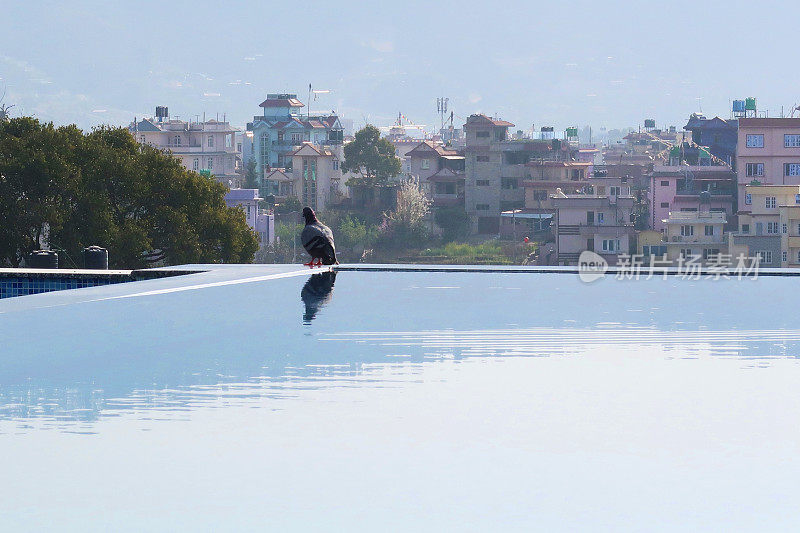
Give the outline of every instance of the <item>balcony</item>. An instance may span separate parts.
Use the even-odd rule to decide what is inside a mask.
[[[602,236],[617,236],[634,233],[635,229],[633,224],[624,224],[608,225],[602,224],[604,225],[579,225],[579,234],[583,236],[601,235]]]
[[[275,140],[271,142],[272,146],[280,148],[297,147],[301,146],[305,142],[309,142],[311,141],[297,140],[289,140],[283,139],[285,140]]]
[[[668,236],[668,243],[695,244],[703,245],[704,244],[723,244],[727,242],[727,236],[723,235],[706,236],[706,235],[699,236],[699,235],[686,236],[678,235]]]

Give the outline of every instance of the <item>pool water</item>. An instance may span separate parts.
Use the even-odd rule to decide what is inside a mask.
[[[443,272],[348,272],[296,275],[288,270],[275,276],[230,268],[221,272],[24,297],[0,302],[0,453],[5,460],[0,513],[9,530],[332,530],[529,531],[794,530],[800,526],[797,512],[800,399],[800,320],[795,312],[796,278],[691,281],[678,278],[581,282],[575,274]]]

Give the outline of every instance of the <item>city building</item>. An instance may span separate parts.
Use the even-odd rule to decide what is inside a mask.
[[[635,232],[633,215],[635,200],[621,185],[606,186],[604,194],[584,194],[568,195],[561,192],[551,197],[551,201],[555,211],[554,229],[557,264],[562,265],[576,264],[581,252],[588,250],[599,254],[611,265],[617,264],[619,255],[631,253]]]
[[[800,118],[763,118],[747,117],[738,119],[739,125],[736,164],[738,179],[738,211],[750,211],[749,204],[745,203],[746,186],[751,185],[800,185]]]
[[[798,213],[794,208],[800,204],[800,185],[745,185],[744,204],[738,215],[739,229],[731,235],[731,254],[736,255],[742,254],[747,257],[760,257],[760,265],[771,267],[788,266],[790,258],[796,261],[796,239],[788,237],[795,237],[799,228],[793,224]],[[786,259],[782,258],[786,251]]]
[[[523,138],[515,140],[509,138],[508,130],[513,124],[503,120],[493,119],[481,114],[476,114],[468,117],[464,126],[466,146],[464,150],[465,162],[465,209],[474,221],[473,231],[482,234],[496,234],[500,232],[501,213],[525,208],[525,192],[523,182],[530,179],[536,167],[528,164],[543,161],[575,161],[578,150],[577,142],[553,138],[552,128],[543,133],[549,133],[550,138],[530,139]]]
[[[130,123],[129,130],[139,143],[148,145],[170,152],[181,161],[185,168],[213,177],[230,188],[238,188],[242,182],[240,152],[237,151],[236,138],[238,131],[226,121],[219,121],[215,119],[191,122],[169,118],[168,108],[159,106],[156,110],[156,118],[144,118]]]
[[[654,166],[650,176],[649,199],[649,228],[662,233],[666,227],[664,221],[669,218],[669,212],[695,212],[700,210],[701,193],[707,192],[710,199],[709,211],[725,213],[727,221],[735,220],[736,208],[736,174],[727,166],[718,166],[659,165]]]
[[[694,113],[690,117],[684,129],[691,132],[691,140],[695,145],[707,147],[712,155],[735,169],[736,159],[736,152],[738,137],[738,121],[734,119],[725,120],[719,117],[708,119],[702,114]]]
[[[346,179],[341,170],[342,149],[341,145],[320,146],[305,142],[291,154],[291,162],[292,190],[304,206],[309,206],[315,210],[325,210],[328,206],[340,203],[348,194]]]
[[[296,94],[268,94],[266,99],[259,105],[263,110],[263,115],[254,117],[247,125],[248,134],[245,138],[245,142],[250,142],[251,146],[243,149],[255,159],[257,172],[261,179],[273,168],[291,168],[293,154],[303,143],[308,142],[320,147],[340,146],[343,141],[343,129],[338,116],[334,113],[318,115],[302,114],[304,104],[298,100]]]
[[[258,197],[259,189],[232,189],[225,195],[224,199],[228,207],[240,207],[245,214],[247,224],[255,231],[258,212],[258,202],[262,199]]]
[[[256,218],[256,225],[255,230],[259,237],[259,243],[260,247],[271,245],[275,243],[275,217],[273,212],[261,211]]]
[[[407,159],[409,167],[409,174],[420,182],[426,192],[433,201],[433,207],[464,206],[465,171],[465,158],[462,152],[446,148],[439,143],[431,141],[421,141],[415,147],[407,152]]]
[[[699,211],[674,211],[670,213],[669,218],[665,220],[664,240],[666,247],[667,259],[675,264],[692,260],[706,265],[716,260],[720,254],[728,254],[728,240],[723,229],[726,223],[726,213],[711,211],[705,203]]]

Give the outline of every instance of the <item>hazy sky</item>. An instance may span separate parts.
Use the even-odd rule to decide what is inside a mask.
[[[458,125],[472,112],[494,113],[526,130],[532,125],[615,127],[636,126],[645,118],[655,118],[659,125],[684,125],[687,115],[701,107],[706,114],[728,116],[729,99],[758,96],[759,106],[774,115],[800,101],[800,69],[795,68],[800,2],[686,2],[558,1],[354,2],[155,1],[49,2],[11,0],[4,3],[4,22],[0,37],[0,93],[7,88],[6,103],[18,105],[11,114],[31,114],[45,120],[87,127],[101,123],[128,124],[134,116],[153,115],[155,105],[168,105],[173,116],[223,115],[240,127],[261,111],[258,105],[267,92],[296,92],[306,101],[308,84],[332,91],[315,101],[312,110],[335,110],[357,123],[391,124],[399,111],[415,122],[438,127],[436,97],[448,96]]]

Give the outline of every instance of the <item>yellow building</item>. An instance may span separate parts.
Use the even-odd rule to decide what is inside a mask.
[[[702,263],[707,263],[713,260],[718,254],[728,254],[728,246],[727,237],[723,231],[726,220],[726,213],[706,210],[691,212],[671,212],[669,218],[664,220],[667,252],[667,259],[676,263],[680,258],[687,260],[699,257]]]
[[[746,185],[744,195],[744,205],[739,213],[739,231],[732,234],[730,242],[730,253],[735,256],[742,254],[748,257],[760,256],[760,267],[800,266],[800,242],[796,242],[800,236],[800,210],[800,185]]]

